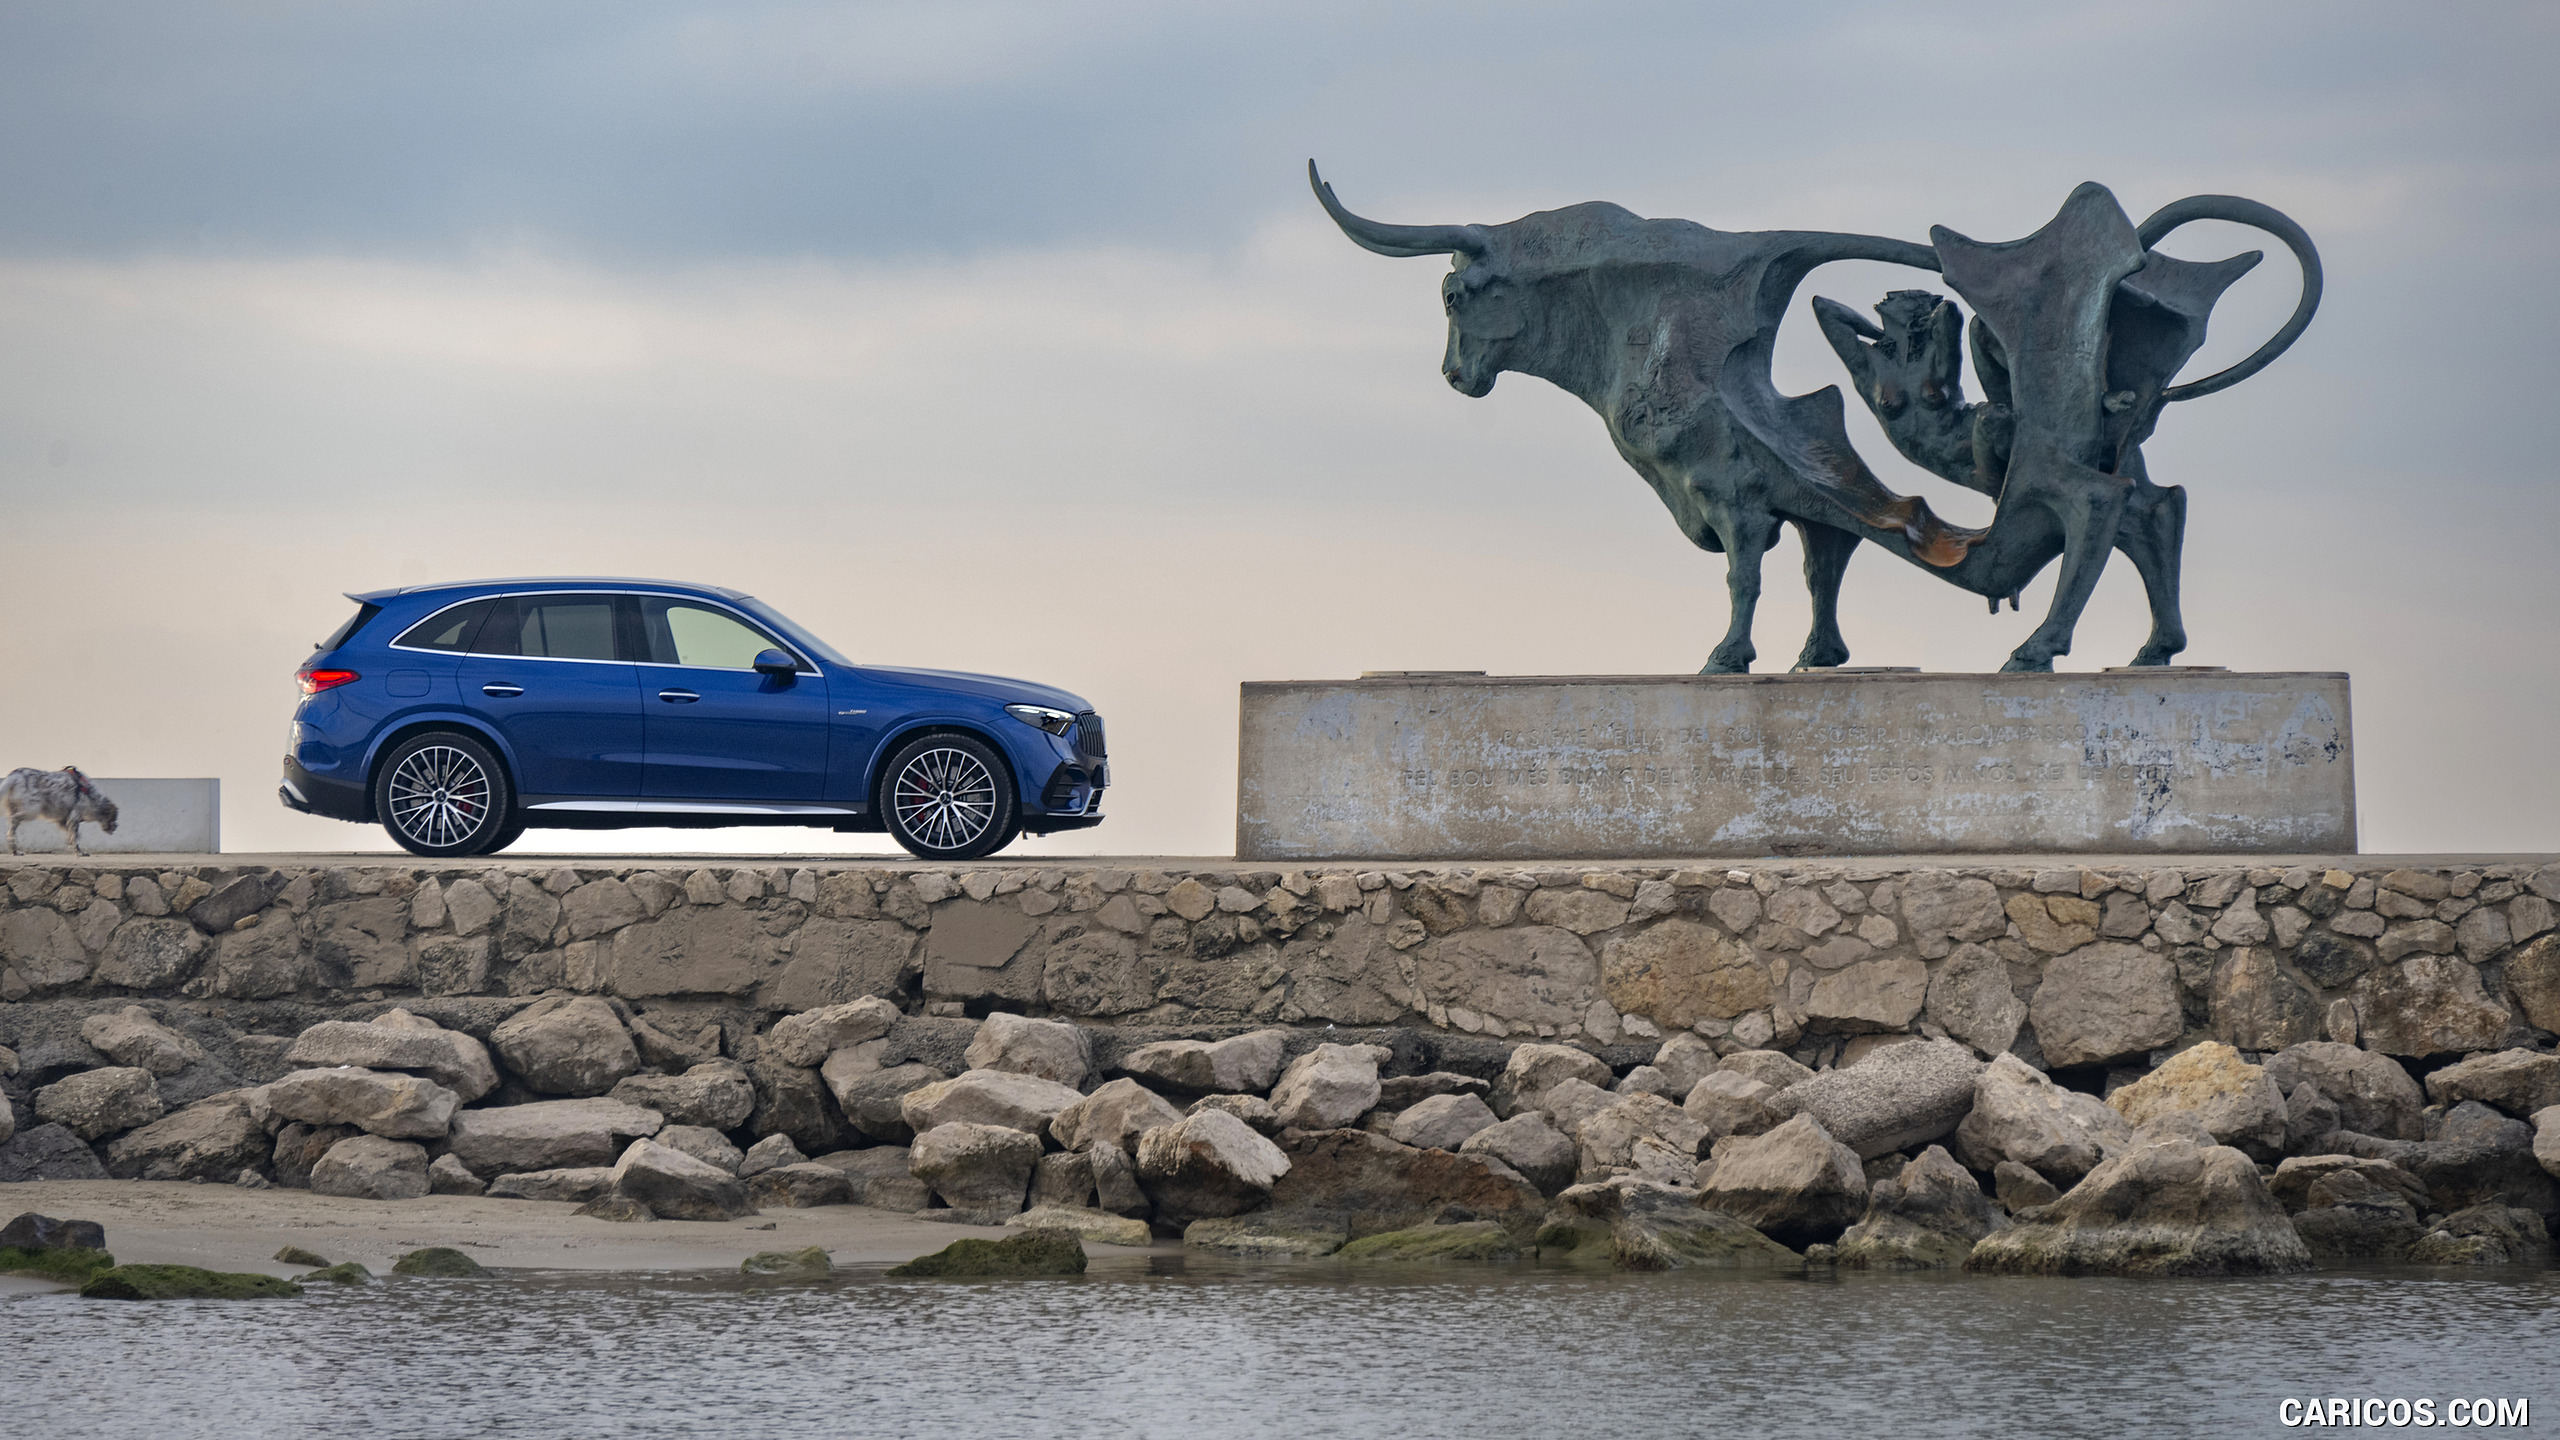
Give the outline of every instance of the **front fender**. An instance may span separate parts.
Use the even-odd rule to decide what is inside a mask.
[[[888,758],[908,740],[923,732],[958,730],[978,737],[995,747],[1013,769],[1018,801],[1033,802],[1063,752],[1050,748],[1056,738],[999,712],[992,717],[969,712],[944,711],[908,715],[884,733],[875,747],[862,779],[862,794],[867,801],[875,797]],[[1027,740],[1006,735],[1008,729],[1022,731]]]

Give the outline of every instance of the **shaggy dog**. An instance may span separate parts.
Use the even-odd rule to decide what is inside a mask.
[[[7,813],[9,854],[19,855],[18,831],[22,822],[31,816],[55,823],[69,837],[73,853],[86,856],[79,843],[79,826],[84,821],[98,825],[111,836],[117,829],[118,807],[73,766],[54,773],[27,767],[16,769],[0,780],[0,805]]]

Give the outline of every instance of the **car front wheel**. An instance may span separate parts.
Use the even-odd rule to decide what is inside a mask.
[[[385,758],[375,777],[374,810],[395,842],[415,855],[438,858],[485,854],[511,841],[522,828],[515,823],[513,789],[499,759],[480,741],[457,732],[428,732],[401,741]]]
[[[880,808],[887,831],[907,852],[926,860],[970,860],[989,855],[1012,841],[1018,832],[1019,812],[1009,767],[989,745],[965,734],[934,734],[912,740],[895,752],[883,776]]]

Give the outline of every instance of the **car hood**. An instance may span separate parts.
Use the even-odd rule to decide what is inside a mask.
[[[1017,679],[943,670],[865,665],[857,669],[893,682],[906,682],[922,687],[957,691],[1001,703],[1026,703],[1044,705],[1075,713],[1095,709],[1080,696],[1056,687]]]

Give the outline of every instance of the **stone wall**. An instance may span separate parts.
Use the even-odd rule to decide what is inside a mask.
[[[701,867],[418,861],[161,869],[101,860],[13,862],[0,872],[0,1002],[164,1000],[231,1015],[241,1031],[303,1024],[328,1007],[601,993],[675,1031],[760,1031],[777,1015],[878,994],[916,1015],[1027,1012],[1110,1026],[1409,1026],[1489,1037],[1634,1042],[1689,1028],[1723,1048],[1777,1047],[1829,1064],[1899,1033],[1940,1034],[2052,1067],[2111,1065],[2205,1036],[2257,1053],[2324,1037],[2407,1058],[2548,1044],[2560,1023],[2560,862],[2534,857],[2494,864],[1920,866],[1808,861],[1694,868],[1632,865],[1362,869],[927,868],[859,862]]]

